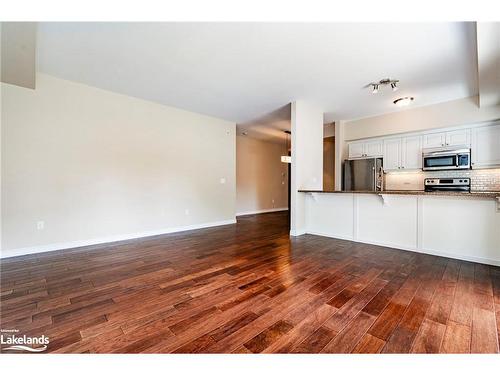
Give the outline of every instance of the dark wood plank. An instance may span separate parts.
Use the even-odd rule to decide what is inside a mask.
[[[471,345],[471,353],[498,353],[499,348],[498,343],[498,336],[496,333],[496,320],[494,312],[480,308],[474,308],[473,315]]]
[[[469,326],[460,324],[453,321],[449,321],[446,327],[446,329],[442,344],[440,350],[441,353],[456,354],[470,353],[471,333],[471,329]]]
[[[247,312],[232,320],[220,327],[210,333],[210,335],[215,341],[219,341],[235,332],[239,329],[245,326],[256,319],[259,316],[252,312]]]
[[[352,321],[348,326],[344,329],[329,343],[322,349],[322,353],[349,353],[354,350],[355,347],[375,320],[373,316],[363,312],[360,312]]]
[[[299,353],[318,353],[335,337],[336,333],[324,327],[320,327],[299,344],[292,352]]]
[[[445,333],[446,327],[445,325],[428,319],[425,319],[422,324],[420,330],[417,335],[413,344],[412,353],[439,353],[442,341]]]
[[[366,333],[360,341],[356,346],[352,352],[352,353],[363,354],[371,354],[380,353],[386,342],[378,338],[367,333]]]
[[[284,321],[279,321],[267,329],[250,340],[244,344],[247,349],[254,353],[259,353],[261,352],[280,337],[285,334],[293,328],[293,326],[291,323]]]

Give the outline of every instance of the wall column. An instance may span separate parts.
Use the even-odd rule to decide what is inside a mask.
[[[292,102],[291,109],[292,153],[291,178],[291,226],[290,235],[297,236],[305,233],[305,195],[302,193],[298,193],[298,189],[313,189],[322,190],[323,180],[323,111],[312,103],[301,101]]]
[[[347,157],[347,149],[345,141],[345,121],[335,121],[335,190],[342,190],[342,172],[343,162]]]

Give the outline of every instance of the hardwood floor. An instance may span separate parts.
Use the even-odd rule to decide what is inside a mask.
[[[238,218],[238,224],[98,246],[6,259],[1,261],[1,329],[19,329],[18,335],[47,335],[50,339],[47,352],[66,353],[350,353],[497,353],[500,329],[500,268],[410,252],[309,235],[289,239],[284,212]]]

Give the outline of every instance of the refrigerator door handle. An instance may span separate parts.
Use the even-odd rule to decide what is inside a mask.
[[[377,173],[376,167],[372,167],[373,181],[373,190],[377,191],[378,189],[378,182]]]
[[[376,191],[382,191],[383,189],[383,167],[379,167],[378,173],[376,174],[377,182],[376,187]]]

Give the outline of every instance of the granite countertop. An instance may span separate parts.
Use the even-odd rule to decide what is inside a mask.
[[[413,190],[408,191],[400,190],[372,191],[348,191],[326,190],[309,190],[305,189],[303,190],[299,190],[299,192],[310,193],[337,193],[341,194],[343,193],[366,194],[386,194],[409,195],[420,195],[443,196],[453,196],[468,197],[491,198],[500,198],[500,191],[486,191],[462,192],[452,191],[448,192],[444,191],[438,192],[429,192]]]

